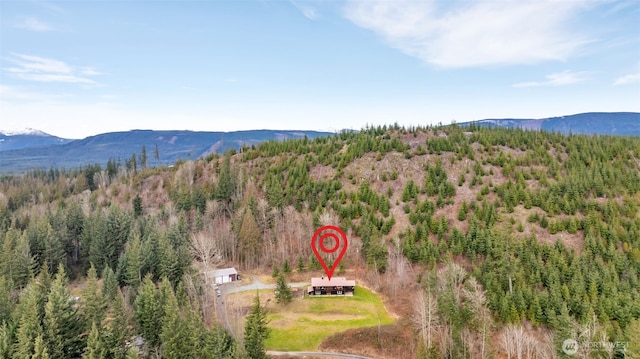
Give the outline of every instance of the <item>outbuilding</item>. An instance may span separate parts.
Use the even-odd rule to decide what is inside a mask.
[[[215,284],[221,284],[235,281],[239,278],[237,272],[235,268],[226,268],[214,270],[210,272],[210,276],[213,277]]]

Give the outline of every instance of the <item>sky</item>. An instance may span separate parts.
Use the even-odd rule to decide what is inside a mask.
[[[259,129],[287,129],[333,131],[396,123],[406,126],[472,121],[491,118],[541,118],[589,112],[640,111],[640,0],[372,0],[290,1],[212,0],[54,1],[0,0],[0,130],[34,128],[64,138],[82,138],[100,133],[136,129],[216,131]]]

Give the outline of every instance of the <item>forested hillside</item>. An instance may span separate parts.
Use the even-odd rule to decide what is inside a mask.
[[[367,329],[328,339],[322,346],[331,351],[345,347],[341,338],[352,340],[348,345],[381,358],[477,358],[494,357],[543,358],[566,357],[562,344],[567,338],[587,343],[612,343],[616,346],[579,346],[578,357],[617,357],[640,352],[640,138],[573,135],[471,125],[421,128],[382,127],[312,139],[272,141],[195,161],[181,161],[171,168],[125,167],[113,160],[105,168],[91,164],[78,171],[33,171],[23,176],[2,176],[0,190],[0,357],[39,358],[129,358],[154,354],[168,358],[254,358],[242,337],[233,338],[218,325],[204,280],[199,273],[203,265],[233,265],[244,271],[271,273],[272,267],[292,262],[301,271],[317,269],[308,240],[320,224],[338,224],[349,234],[350,248],[343,261],[349,270],[359,267],[359,281],[385,296],[388,306],[401,318],[383,333],[405,333],[409,341],[393,348],[378,336],[367,336]]]

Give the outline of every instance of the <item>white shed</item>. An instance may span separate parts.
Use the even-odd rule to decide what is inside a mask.
[[[214,270],[210,272],[210,276],[214,278],[214,283],[219,284],[231,282],[237,280],[237,272],[235,268],[226,268],[222,269]]]

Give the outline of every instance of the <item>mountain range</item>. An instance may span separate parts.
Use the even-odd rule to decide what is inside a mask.
[[[28,134],[0,134],[0,173],[18,173],[37,168],[75,168],[94,163],[105,165],[109,159],[119,160],[123,163],[134,154],[139,155],[144,145],[147,154],[148,162],[151,166],[162,165],[170,165],[181,159],[194,159],[214,153],[223,153],[231,149],[239,150],[243,145],[250,146],[269,140],[280,140],[318,137],[332,135],[328,132],[302,131],[255,130],[227,132],[162,131],[146,130],[134,130],[130,131],[105,133],[77,140],[62,139],[39,131]],[[157,145],[158,159],[154,158]]]
[[[527,130],[541,130],[566,134],[610,135],[633,136],[640,136],[640,113],[630,112],[618,112],[612,113],[596,112],[541,119],[489,119],[473,122],[478,125],[487,126],[494,126],[514,128],[519,128]],[[463,124],[465,125],[472,123],[468,122]]]
[[[21,131],[0,131],[0,152],[4,151],[46,146],[53,145],[59,145],[71,142],[73,140],[57,137],[35,129],[28,128]]]
[[[230,149],[239,150],[243,145],[250,146],[269,140],[280,140],[333,135],[328,132],[284,130],[260,130],[225,132],[207,132],[136,130],[101,134],[77,140],[60,138],[33,129],[17,132],[0,132],[0,174],[20,173],[30,169],[55,167],[74,168],[89,164],[97,163],[104,165],[112,158],[123,162],[131,157],[133,153],[139,154],[145,146],[149,164],[153,166],[174,164],[178,159],[194,159],[214,153],[222,153]],[[627,112],[599,113],[595,112],[541,119],[491,119],[462,123],[463,126],[473,124],[484,126],[514,127],[529,130],[537,130],[552,131],[561,133],[636,136],[640,136],[640,113]],[[153,156],[157,145],[158,159]]]

